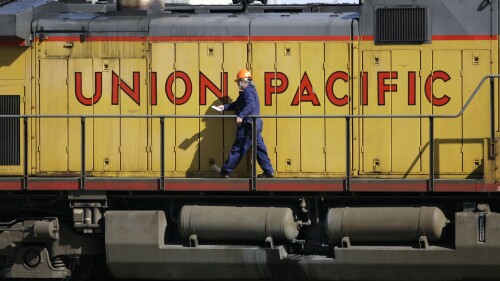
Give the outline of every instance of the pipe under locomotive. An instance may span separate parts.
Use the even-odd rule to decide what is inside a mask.
[[[113,279],[180,280],[496,280],[500,266],[500,209],[497,161],[498,99],[499,1],[366,0],[356,5],[331,5],[321,4],[270,6],[259,5],[227,6],[166,6],[158,2],[84,4],[41,0],[25,1],[0,1],[0,188],[0,275],[6,280],[102,280]],[[233,115],[216,116],[209,106],[232,100],[237,90],[230,77],[243,66],[252,70],[262,106],[266,143],[271,143],[270,157],[276,169],[276,179],[258,179],[254,151],[228,179],[217,178],[208,167],[223,160],[233,140]]]

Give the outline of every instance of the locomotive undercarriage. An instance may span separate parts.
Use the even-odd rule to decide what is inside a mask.
[[[100,280],[112,277],[117,279],[210,280],[225,278],[231,280],[399,280],[403,278],[414,280],[494,279],[500,255],[499,250],[500,211],[489,208],[497,205],[498,197],[487,194],[439,194],[417,193],[392,195],[348,193],[337,194],[303,193],[220,193],[158,194],[134,192],[101,192],[69,193],[61,192],[53,194],[44,193],[25,195],[18,193],[3,194],[1,198],[0,259],[2,277],[8,279]]]

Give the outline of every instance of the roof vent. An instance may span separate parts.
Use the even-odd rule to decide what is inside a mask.
[[[383,44],[399,44],[424,43],[429,41],[428,22],[428,9],[424,7],[384,7],[376,10],[375,19],[375,37],[376,43]]]

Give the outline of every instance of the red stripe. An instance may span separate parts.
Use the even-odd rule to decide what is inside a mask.
[[[350,41],[350,36],[251,36],[249,41]]]
[[[344,191],[344,184],[339,180],[312,181],[305,179],[289,180],[271,179],[273,180],[259,180],[257,187],[257,191],[279,191],[302,192],[340,192]],[[180,180],[170,179],[166,181],[164,191],[241,191],[246,192],[251,189],[248,179],[230,179],[226,180],[216,179],[206,179]],[[360,182],[352,181],[350,185],[350,190],[354,192],[427,192],[428,188],[427,181],[409,182],[400,181],[392,183],[389,181],[380,182],[374,181],[366,181]],[[85,190],[144,191],[157,191],[159,186],[159,180],[155,179],[141,181],[121,179],[86,180]],[[484,184],[479,181],[468,181],[446,182],[435,181],[434,192],[500,192],[500,184]],[[51,190],[78,190],[80,186],[78,178],[68,180],[52,179],[54,180],[45,179],[41,180],[37,179],[30,179],[28,186],[28,190],[34,191]],[[22,190],[22,178],[9,179],[0,180],[0,190],[5,191],[18,191]]]
[[[229,180],[222,182],[195,181],[179,182],[169,182],[165,183],[164,191],[249,191],[250,187],[248,181],[240,181]]]
[[[435,192],[479,192],[484,191],[484,185],[478,185],[477,182],[471,183],[457,183],[459,184],[451,183],[441,183],[435,182],[434,189]]]
[[[500,192],[500,184],[485,184],[484,187],[484,191],[487,192]]]
[[[340,192],[344,190],[344,186],[342,182],[334,183],[302,183],[298,182],[294,183],[288,182],[273,182],[276,180],[270,180],[265,182],[258,182],[257,187],[257,191],[292,191],[315,192]]]
[[[158,183],[155,181],[143,181],[145,182],[137,181],[132,181],[120,180],[118,181],[87,181],[85,186],[85,190],[96,190],[131,191],[135,190],[138,191],[158,191]]]
[[[47,190],[47,191],[52,190],[78,190],[79,188],[79,184],[78,180],[74,180],[76,181],[29,181],[28,184],[28,190],[36,191]]]
[[[426,182],[418,183],[403,183],[399,182],[396,184],[391,184],[387,182],[381,183],[360,183],[350,182],[350,190],[354,192],[425,192],[428,190]]]
[[[0,181],[0,190],[9,191],[18,191],[22,190],[22,180],[17,180],[15,181],[6,181],[4,182]]]
[[[184,41],[190,41],[188,42],[195,41],[242,41],[247,42],[248,40],[248,36],[151,36],[150,39],[153,42],[165,42],[173,41],[171,42]]]
[[[364,35],[359,37],[360,39],[358,40],[363,41],[374,41],[374,36],[370,35]]]

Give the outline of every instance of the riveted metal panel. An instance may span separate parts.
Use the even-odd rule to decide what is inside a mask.
[[[125,35],[130,32],[131,33],[140,32],[147,32],[150,20],[150,17],[122,17],[106,16],[102,15],[104,16],[97,17],[89,23],[89,32],[95,33],[108,32],[114,33],[115,32]]]
[[[121,121],[117,118],[98,118],[94,120],[94,171],[105,172],[111,171],[116,172],[120,170],[120,127]],[[94,105],[94,113],[98,115],[116,115],[120,114],[120,107],[116,104],[112,104],[112,99],[113,75],[120,76],[120,63],[118,59],[93,59],[93,72],[102,72],[102,96],[100,101]]]
[[[280,94],[275,94],[277,85],[279,85],[276,79],[276,71],[275,67],[276,63],[276,47],[275,43],[263,42],[252,42],[252,69],[254,82],[257,86],[261,108],[261,115],[277,115],[277,96]],[[263,121],[263,131],[262,135],[267,148],[269,157],[273,166],[276,170],[277,164],[276,160],[277,158],[276,148],[277,142],[277,119],[265,118]],[[270,74],[271,79],[268,93],[265,76]]]
[[[343,14],[317,13],[300,13],[296,14],[265,14],[260,16],[258,20],[252,21],[251,32],[251,36],[299,36],[303,38],[318,36],[345,36],[347,39],[350,34],[350,30],[351,20],[342,19]]]
[[[393,81],[397,88],[392,94],[391,102],[392,114],[398,115],[420,115],[420,100],[416,97],[420,97],[420,92],[421,78],[419,74],[420,66],[420,51],[416,50],[392,50],[392,71],[398,73],[398,77]],[[420,171],[420,124],[421,120],[416,118],[400,119],[396,118],[391,120],[391,143],[392,172],[408,174]]]
[[[67,79],[68,63],[66,59],[41,59],[39,62],[39,90],[37,99],[39,108],[38,112],[42,115],[64,115],[68,114],[68,97],[66,79]],[[44,172],[64,172],[68,170],[68,118],[43,118],[39,119],[38,134],[38,139],[39,143],[38,148],[38,170]]]
[[[153,115],[171,115],[175,114],[175,105],[167,97],[166,83],[169,76],[174,73],[175,47],[175,43],[152,43],[151,78],[151,83],[153,88],[152,99],[152,107],[151,111]],[[175,120],[171,118],[164,120],[165,132],[164,136],[165,140],[165,151],[164,155],[165,163],[165,171],[172,172],[175,170],[175,137],[176,133],[175,126]],[[152,119],[152,167],[153,171],[160,171],[160,119]],[[168,90],[175,90],[174,86]]]
[[[218,37],[222,40],[227,40],[236,37],[244,37],[248,40],[250,21],[253,16],[245,15],[237,15],[233,14],[227,15],[216,15],[212,14],[196,15],[190,15],[186,14],[181,16],[175,15],[171,15],[152,19],[150,25],[150,31],[149,35],[152,36],[152,40],[165,40],[160,37],[213,37]]]
[[[276,105],[278,115],[300,115],[300,103],[296,105],[293,104],[295,97],[300,95],[300,84],[304,74],[300,72],[300,44],[296,42],[276,43],[276,57],[277,71],[287,74],[289,82],[288,88],[281,94],[277,96]],[[300,139],[300,119],[286,119],[282,118],[277,120],[277,170],[281,172],[300,172],[300,142],[294,141]]]
[[[224,49],[224,63],[223,70],[228,76],[228,103],[236,100],[239,94],[239,89],[237,85],[234,81],[236,77],[236,73],[241,69],[246,67],[247,61],[247,42],[224,42],[223,51]],[[235,120],[231,118],[223,120],[224,126],[223,130],[224,134],[223,142],[224,148],[224,161],[228,157],[233,143],[235,139],[236,127]],[[261,111],[261,115],[265,107],[263,92],[264,86],[262,78],[263,78],[263,72],[257,72],[253,71],[253,80],[256,84],[260,101]],[[239,165],[236,167],[235,172],[247,171],[249,154],[243,158]],[[264,132],[268,130],[269,128],[268,124],[270,119],[263,119],[264,125]],[[234,114],[234,112],[229,112],[226,114]]]
[[[25,78],[26,70],[25,57],[25,53],[26,49],[17,47],[0,47],[0,55],[1,53],[0,62],[0,80],[23,79]]]
[[[199,88],[198,78],[199,72],[199,68],[198,43],[176,43],[175,54],[176,77],[175,82],[175,89],[174,93],[176,106],[175,111],[176,115],[199,115],[199,95],[195,94],[193,90]],[[200,120],[196,118],[176,119],[176,172],[194,172],[199,171],[199,131],[199,126]]]
[[[345,173],[346,138],[345,133],[345,119],[325,119],[326,153],[326,171],[334,173]],[[350,89],[351,85],[349,79],[347,82],[342,78],[338,78],[333,84],[333,79],[331,85],[325,82],[327,94],[325,98],[325,115],[348,115],[350,111],[350,105],[353,101]],[[330,42],[325,44],[325,81],[329,81],[330,77],[333,75],[341,77],[348,77],[349,73],[349,45],[346,43],[334,43]],[[354,122],[359,122],[359,120],[354,120]]]
[[[118,91],[118,101],[120,105],[120,113],[123,115],[147,115],[148,93],[146,83],[146,62],[142,59],[120,59],[120,91]],[[121,171],[129,171],[138,172],[147,170],[147,119],[141,118],[122,118],[121,121]],[[127,91],[131,92],[134,97],[130,97]]]
[[[224,92],[224,82],[227,82],[227,74],[225,79],[224,74],[222,69],[224,56],[223,49],[223,44],[218,42],[199,42],[200,74],[200,86],[199,90],[200,100],[200,106],[199,111],[201,115],[216,115],[221,114],[210,106],[217,106],[223,103],[221,98],[217,96],[214,92],[204,85],[211,85],[219,90],[214,90],[221,96]],[[219,164],[223,162],[223,119],[203,118],[200,120],[200,171],[211,171],[210,162],[211,160]]]
[[[85,59],[68,59],[68,114],[75,115],[84,115],[88,116],[94,113],[93,103],[97,102],[106,103],[109,105],[109,101],[97,100],[96,89],[98,92],[100,86],[96,80],[96,76],[93,71],[92,59],[89,58]],[[69,152],[69,170],[79,172],[81,169],[81,159],[82,149],[81,118],[70,118],[68,121],[69,127],[68,142]],[[93,148],[94,118],[86,118],[85,123],[85,146],[86,158],[85,170],[89,171],[93,171]]]
[[[489,147],[484,147],[484,139],[489,138],[490,122],[488,109],[490,105],[489,92],[489,88],[485,84],[477,94],[472,102],[464,113],[463,118],[463,172],[468,174],[472,173],[477,174],[482,174],[485,158],[483,160],[484,150],[488,151]],[[463,76],[467,77],[467,81],[463,80],[463,104],[467,101],[477,86],[479,82],[484,76],[489,74],[490,51],[486,50],[464,50],[462,54]]]
[[[462,83],[461,70],[462,56],[461,51],[453,50],[433,50],[433,73],[434,81],[431,86],[434,99],[433,114],[455,114],[459,112],[462,106]],[[450,119],[437,119],[435,122],[435,169],[436,173],[462,173],[462,117]],[[430,92],[426,93],[430,96]]]
[[[89,24],[89,31],[87,34],[89,43],[91,50],[92,57],[103,58],[118,58],[122,59],[129,58],[145,58],[146,52],[146,37],[148,34],[148,25],[150,18],[146,17],[109,17],[103,16],[92,20]]]
[[[323,65],[325,61],[325,48],[323,42],[302,42],[300,45],[300,61],[301,65],[300,70],[302,77],[301,83],[302,85],[299,90],[306,100],[300,102],[300,111],[301,115],[320,115],[324,113],[325,109],[324,70]],[[301,164],[300,170],[303,172],[312,172],[321,173],[325,171],[325,119],[320,118],[318,119],[301,119],[300,124],[301,144],[300,154]]]
[[[365,81],[364,85],[366,91],[362,89],[361,94],[362,114],[367,115],[388,115],[391,113],[392,91],[387,89],[385,92],[379,84],[383,83],[387,85],[392,84],[390,55],[390,51],[365,51],[363,54],[363,74],[367,78],[361,79]],[[370,173],[389,172],[391,168],[391,119],[362,119],[362,172]],[[379,77],[390,77],[383,80]]]

